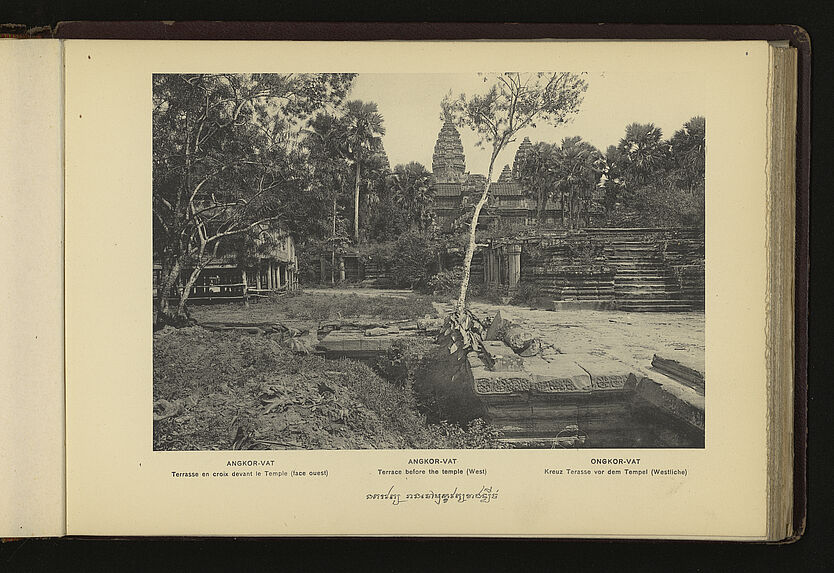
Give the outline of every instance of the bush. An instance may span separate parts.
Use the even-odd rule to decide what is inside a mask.
[[[533,305],[537,303],[541,296],[541,289],[539,285],[525,282],[518,283],[516,291],[512,298],[511,302],[514,304],[520,304]]]
[[[502,436],[502,432],[486,422],[481,418],[477,418],[466,425],[465,429],[457,425],[451,424],[445,421],[440,423],[440,428],[444,433],[450,447],[454,449],[483,449],[490,448],[495,449],[508,448],[509,445],[499,441]]]
[[[426,290],[433,295],[450,295],[458,292],[463,278],[463,269],[460,267],[455,267],[454,269],[444,270],[437,273],[427,280]]]

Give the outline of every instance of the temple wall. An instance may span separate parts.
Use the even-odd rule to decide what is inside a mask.
[[[584,229],[580,230],[543,231],[523,233],[515,239],[494,240],[491,248],[497,260],[497,286],[509,287],[510,291],[523,288],[539,297],[559,301],[609,301],[615,307],[627,310],[700,310],[704,309],[704,238],[702,232],[694,229]],[[517,285],[512,284],[511,277],[501,274],[500,264],[511,244],[521,245],[520,276]]]

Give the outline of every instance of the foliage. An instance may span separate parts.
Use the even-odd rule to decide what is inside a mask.
[[[153,446],[155,450],[228,450],[238,447],[257,449],[467,448],[502,447],[496,429],[478,420],[460,427],[446,421],[429,425],[411,385],[422,364],[430,355],[428,346],[419,341],[401,344],[396,352],[405,371],[399,380],[389,381],[378,375],[367,365],[347,360],[328,361],[319,357],[295,355],[275,338],[230,332],[210,332],[197,326],[156,335],[153,342],[153,399],[175,404],[173,417],[153,422]]]
[[[424,286],[431,273],[431,269],[436,260],[441,246],[433,235],[413,230],[409,230],[401,234],[396,240],[376,243],[362,244],[360,250],[366,260],[375,260],[377,264],[386,269],[392,282],[393,286],[400,288],[420,288]]]
[[[537,218],[540,222],[544,216],[546,201],[554,199],[557,184],[556,163],[556,146],[548,143],[538,142],[531,147],[519,161],[515,169],[517,176],[524,185],[524,190],[536,199]]]
[[[705,118],[697,115],[685,123],[682,129],[676,131],[670,141],[670,152],[675,167],[672,172],[675,187],[688,190],[691,194],[697,192],[699,188],[703,190],[705,175],[705,139],[706,131]]]
[[[555,155],[557,188],[561,195],[563,219],[567,216],[567,227],[577,228],[581,215],[585,215],[585,224],[590,224],[590,210],[594,191],[598,184],[602,173],[604,160],[601,154],[595,147],[576,136],[564,138]]]
[[[414,288],[425,284],[430,274],[430,267],[436,259],[438,250],[438,244],[433,238],[422,233],[408,232],[401,235],[396,242],[396,255],[389,268],[391,278],[395,286]]]
[[[445,269],[432,276],[428,281],[426,287],[427,292],[436,295],[450,295],[455,293],[459,288],[461,280],[463,276],[463,271],[462,267],[456,267],[452,269]]]
[[[377,359],[371,364],[374,370],[391,383],[401,386],[412,386],[415,372],[420,371],[422,363],[434,348],[432,341],[425,337],[403,337],[395,339],[385,356]]]
[[[544,215],[544,208],[548,200],[558,200],[561,206],[563,227],[576,228],[583,214],[588,225],[594,190],[598,185],[605,167],[603,155],[590,144],[577,136],[564,138],[559,146],[540,142],[532,146],[518,162],[517,171],[519,177],[525,184],[525,189],[536,199],[538,219],[541,221]]]
[[[516,304],[525,304],[529,305],[536,304],[542,295],[542,291],[539,285],[532,283],[522,281],[517,284],[516,290],[511,300],[511,303]]]
[[[167,296],[183,269],[193,268],[175,315],[183,316],[190,287],[206,264],[225,251],[229,238],[248,233],[259,235],[277,221],[292,228],[304,188],[306,166],[294,143],[299,125],[320,107],[340,103],[354,78],[352,74],[158,74],[153,76],[153,254],[162,266],[162,286],[157,304],[157,317],[161,322],[171,317]]]
[[[312,119],[306,132],[303,143],[310,169],[310,182],[305,209],[311,211],[306,218],[309,222],[308,227],[298,234],[309,239],[333,237],[339,234],[345,234],[346,224],[343,214],[347,207],[345,190],[352,174],[348,160],[343,153],[342,144],[342,136],[343,128],[337,116],[323,111]]]
[[[385,134],[385,129],[383,125],[383,117],[378,112],[377,104],[373,102],[363,102],[359,100],[350,100],[345,105],[345,112],[342,118],[341,145],[345,155],[350,159],[355,173],[354,186],[354,240],[359,243],[359,223],[360,184],[363,163],[382,152],[382,143],[381,136]]]
[[[633,222],[645,226],[703,226],[705,210],[705,118],[695,115],[667,141],[663,140],[661,130],[652,124],[630,124],[619,144],[608,148],[605,164],[605,204],[611,223]],[[617,205],[622,206],[624,213],[616,214]]]
[[[434,196],[430,181],[431,175],[422,164],[414,162],[403,165],[397,165],[391,175],[390,182],[394,190],[393,196],[396,203],[403,211],[410,226],[422,232],[430,231],[434,227],[435,221],[433,209]]]
[[[481,418],[476,418],[468,423],[465,427],[465,429],[456,424],[452,424],[444,420],[440,424],[441,431],[443,431],[449,443],[449,447],[456,449],[494,449],[509,448],[509,445],[500,441],[503,435],[501,431],[485,421]]]

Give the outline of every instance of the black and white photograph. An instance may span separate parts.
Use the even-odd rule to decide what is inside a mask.
[[[261,450],[705,448],[705,222],[707,122],[703,78],[684,74],[646,78],[637,65],[627,70],[454,73],[157,73],[152,75],[152,214],[153,226],[153,451]],[[674,100],[660,88],[674,84]]]

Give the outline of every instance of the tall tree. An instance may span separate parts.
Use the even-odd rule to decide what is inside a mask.
[[[359,223],[360,183],[362,163],[381,149],[382,137],[385,133],[382,116],[378,111],[377,103],[371,102],[363,102],[359,100],[350,100],[345,105],[345,112],[342,118],[343,126],[343,148],[353,164],[355,176],[354,183],[354,240],[359,243]]]
[[[312,197],[307,197],[306,208],[319,211],[307,218],[311,222],[322,222],[322,202],[330,209],[327,217],[328,229],[326,233],[308,233],[307,238],[326,237],[326,241],[330,248],[331,264],[331,283],[335,283],[336,253],[344,239],[338,225],[338,203],[344,192],[345,183],[350,176],[349,164],[343,149],[343,127],[337,116],[327,112],[320,112],[311,120],[308,128],[305,132],[304,145],[309,154],[308,161],[311,170],[310,187]]]
[[[669,149],[676,173],[676,181],[679,186],[691,194],[704,185],[705,175],[705,145],[706,129],[705,118],[701,116],[695,116],[686,122],[681,129],[675,132],[669,142]]]
[[[394,191],[394,199],[406,214],[410,226],[420,231],[430,230],[434,223],[434,213],[433,208],[434,196],[430,181],[431,175],[423,165],[417,162],[412,162],[395,166],[390,180]]]
[[[490,82],[488,92],[467,97],[464,93],[453,99],[449,94],[441,103],[445,113],[459,127],[470,127],[479,137],[478,146],[491,146],[491,152],[486,184],[474,210],[469,232],[469,239],[464,260],[461,287],[456,307],[459,315],[465,308],[472,259],[475,248],[476,229],[481,210],[488,200],[495,161],[519,131],[528,127],[535,127],[538,120],[554,125],[564,123],[577,113],[588,84],[580,75],[565,72],[557,73],[532,73],[504,72],[506,73],[484,75],[484,83]]]
[[[651,123],[646,124],[632,123],[627,126],[625,136],[619,141],[618,148],[623,162],[621,170],[625,178],[627,185],[637,186],[647,183],[659,171],[666,168],[668,159],[668,145],[662,140],[662,130]]]
[[[581,214],[585,213],[587,225],[589,221],[589,209],[593,192],[596,187],[603,172],[602,155],[595,147],[578,136],[564,138],[554,154],[557,186],[561,193],[563,223],[572,228],[576,227]]]
[[[186,304],[191,287],[207,264],[222,251],[227,241],[246,233],[259,234],[273,223],[291,216],[287,200],[301,189],[303,166],[294,144],[299,124],[317,109],[341,102],[354,78],[348,74],[160,74],[153,77],[153,236],[155,257],[162,265],[162,275],[156,303],[158,323],[182,324],[186,315]],[[191,269],[175,311],[169,307],[168,295],[185,269]]]
[[[554,145],[543,142],[538,142],[530,147],[519,159],[516,169],[517,177],[523,182],[525,191],[535,197],[536,203],[537,220],[541,223],[544,217],[546,202],[553,197],[557,186],[556,173],[557,168],[556,157],[557,149]]]

